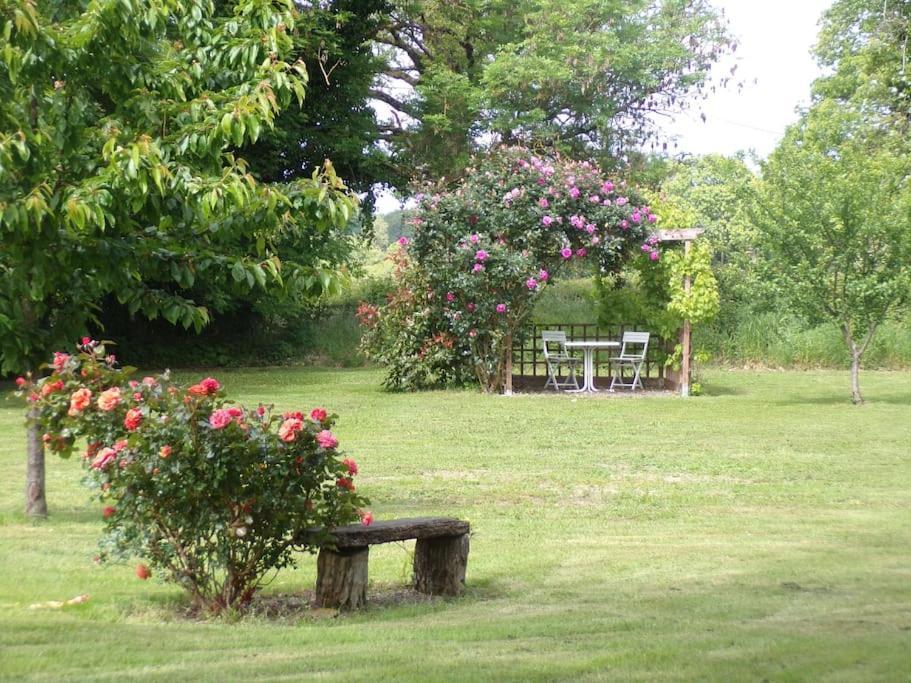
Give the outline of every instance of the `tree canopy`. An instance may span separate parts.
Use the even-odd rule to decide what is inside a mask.
[[[472,153],[490,142],[545,142],[567,151],[611,159],[654,136],[656,116],[681,108],[695,95],[709,87],[709,69],[723,52],[734,47],[722,19],[706,0],[610,0],[511,1],[499,0],[399,0],[375,39],[389,62],[372,95],[389,107],[388,121],[381,129],[397,163],[410,166],[425,176],[458,176]]]

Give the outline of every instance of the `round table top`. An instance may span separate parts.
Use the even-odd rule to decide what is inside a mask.
[[[599,340],[578,340],[576,341],[568,341],[564,344],[568,347],[572,347],[583,348],[587,347],[594,348],[600,348],[619,347],[621,343],[617,341]]]

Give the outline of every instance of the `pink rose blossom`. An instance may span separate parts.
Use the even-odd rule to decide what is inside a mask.
[[[68,415],[73,416],[77,415],[90,405],[92,396],[92,392],[86,388],[80,388],[71,395]]]
[[[54,352],[53,366],[57,372],[61,371],[67,362],[70,358],[69,354],[58,352]]]
[[[529,290],[533,290],[537,289],[538,285],[538,281],[533,278],[528,278],[526,281],[526,286]]]
[[[484,265],[480,263],[475,263],[472,269],[472,272],[476,273],[484,271],[485,269]]]
[[[628,221],[624,219],[620,221],[620,227],[625,230],[628,229],[629,225]]]
[[[538,204],[541,208],[545,208],[545,209],[549,207],[549,202],[547,198],[543,197],[539,199]]]
[[[234,419],[230,412],[226,409],[219,409],[212,412],[209,419],[209,423],[212,428],[216,430],[222,429],[231,423]]]
[[[496,305],[495,309],[497,313],[502,314],[506,313],[507,309],[507,307],[505,303],[500,303]]]
[[[476,261],[482,262],[488,258],[489,254],[485,250],[481,249],[476,251],[475,258]]]
[[[570,259],[572,256],[572,250],[568,247],[561,249],[561,253],[560,251],[561,256],[565,259]]]
[[[315,408],[311,411],[310,416],[311,420],[319,423],[324,422],[327,418],[327,411],[322,408]]]
[[[131,408],[126,413],[123,424],[128,431],[134,431],[139,427],[143,420],[143,415],[140,409],[136,408]]]
[[[647,219],[649,223],[655,223],[657,220],[657,216],[653,214],[648,214]]]
[[[651,251],[649,256],[652,261],[656,261],[659,260],[660,256],[658,251]]]
[[[398,240],[398,244],[404,247],[408,245],[409,243],[409,239],[405,236],[401,236]]]
[[[549,215],[544,215],[541,220],[542,224],[546,227],[549,227],[554,221],[553,217]]]
[[[586,256],[587,252],[585,248],[578,248],[576,252],[576,256],[581,258]]]
[[[471,243],[476,244],[480,241],[480,236],[476,233],[474,233],[470,235],[469,240]]]
[[[374,517],[371,511],[366,511],[361,514],[361,522],[363,526],[370,526],[374,520]]]
[[[609,193],[613,191],[614,187],[615,187],[613,183],[609,181],[606,181],[602,186],[602,191],[605,193]]]
[[[546,282],[549,278],[549,274],[547,270],[541,269],[538,274],[538,279],[543,282]]]
[[[616,199],[616,205],[619,206],[623,206],[627,204],[629,200],[625,197],[620,197]]]
[[[576,187],[574,186],[570,188],[569,192],[570,196],[574,199],[578,198],[581,194],[581,191]]]
[[[116,459],[116,452],[113,448],[107,447],[101,450],[91,463],[91,468],[100,470],[105,469]]]
[[[594,204],[598,204],[601,202],[601,198],[597,195],[591,195],[589,198],[589,202]]]
[[[630,217],[633,222],[637,223],[641,222],[641,214],[637,211],[632,213]]]
[[[477,336],[477,330],[475,329],[471,329],[469,332],[469,337],[474,338]]]
[[[323,430],[316,435],[316,440],[319,446],[325,449],[330,449],[334,448],[338,445],[338,441],[329,430]]]
[[[297,433],[304,427],[301,419],[292,416],[291,418],[285,419],[279,428],[278,433],[280,439],[287,443],[293,442],[296,438]]]
[[[471,302],[466,305],[466,309],[470,312],[474,312],[476,309],[476,304],[472,302]]]
[[[447,292],[446,297],[445,297],[447,302],[453,302],[456,298],[454,293],[452,292]]]

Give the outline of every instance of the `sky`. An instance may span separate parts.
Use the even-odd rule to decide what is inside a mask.
[[[732,84],[670,119],[663,119],[663,133],[676,139],[677,146],[668,148],[671,152],[698,155],[713,153],[729,155],[741,150],[754,150],[762,159],[774,149],[788,125],[798,120],[797,108],[809,104],[811,82],[821,74],[810,52],[816,41],[819,20],[833,0],[714,0],[713,4],[725,13],[731,31],[738,39],[737,51],[716,65],[716,74],[726,73],[737,64],[736,80],[744,84],[740,91]],[[378,210],[383,213],[399,208],[398,202],[389,194],[378,199]],[[706,121],[701,120],[700,113],[705,113]]]

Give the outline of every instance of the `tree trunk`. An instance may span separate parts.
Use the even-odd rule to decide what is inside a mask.
[[[366,590],[368,578],[368,547],[358,547],[337,552],[326,549],[321,549],[318,556],[317,579],[315,601],[315,606],[343,609],[356,609],[366,604]]]
[[[459,536],[437,537],[417,540],[415,548],[413,565],[414,571],[413,585],[418,592],[434,595],[459,596],[464,587],[469,547],[469,534]]]
[[[45,492],[45,453],[39,427],[35,421],[35,408],[29,408],[29,421],[27,429],[27,461],[26,484],[26,515],[36,517],[46,517],[48,513]]]
[[[860,390],[859,379],[860,366],[861,358],[861,354],[858,350],[856,345],[852,340],[851,344],[852,360],[851,374],[852,384],[852,402],[856,405],[861,405],[864,401]]]

